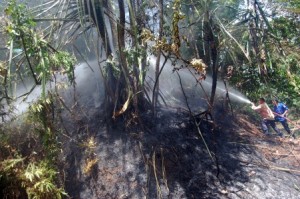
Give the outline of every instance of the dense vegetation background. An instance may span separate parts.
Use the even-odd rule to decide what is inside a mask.
[[[106,124],[110,125],[119,118],[125,126],[133,120],[140,122],[139,117],[149,110],[156,117],[158,107],[163,99],[159,92],[161,86],[159,78],[167,60],[174,63],[174,72],[181,70],[176,64],[191,70],[200,85],[209,76],[213,77],[206,99],[208,113],[216,113],[216,89],[220,82],[231,85],[246,95],[249,99],[254,100],[262,96],[268,99],[278,98],[289,106],[293,117],[297,117],[296,110],[300,108],[300,40],[299,36],[300,26],[300,3],[296,0],[292,1],[278,0],[269,1],[247,0],[203,0],[199,1],[189,0],[152,0],[148,1],[138,0],[79,0],[28,1],[7,0],[1,3],[0,12],[0,79],[1,83],[0,98],[0,115],[2,119],[0,132],[1,152],[0,179],[3,197],[10,198],[26,195],[30,198],[62,198],[65,194],[61,177],[57,173],[59,166],[59,154],[63,147],[56,137],[62,133],[60,113],[62,109],[71,111],[59,94],[60,90],[75,84],[74,71],[77,63],[95,59],[99,64],[105,90],[104,114],[106,114]],[[19,116],[12,114],[17,107],[15,102],[24,98],[38,87],[40,88],[40,99],[31,105],[27,112]],[[155,57],[155,73],[154,84],[149,87],[145,82],[146,74],[149,70],[149,55]],[[33,86],[20,96],[19,88],[28,83]],[[89,151],[91,158],[86,167],[87,172],[97,161]],[[35,149],[22,149],[33,141],[38,144]],[[58,76],[65,76],[69,80],[63,83],[56,81]],[[94,141],[90,140],[83,145],[88,149],[93,147]],[[22,138],[15,139],[24,133],[28,134],[25,142]]]

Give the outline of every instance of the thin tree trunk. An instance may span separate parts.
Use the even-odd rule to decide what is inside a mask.
[[[204,17],[204,31],[205,49],[206,53],[205,60],[208,66],[211,66],[212,77],[212,81],[211,94],[209,104],[211,109],[213,106],[216,91],[218,74],[218,57],[217,42],[213,33],[212,27],[212,23],[210,17],[209,11],[206,11]]]
[[[136,114],[138,114],[139,104],[143,104],[143,98],[144,96],[142,95],[143,91],[143,86],[141,80],[140,75],[143,71],[142,70],[141,64],[139,59],[142,57],[134,56],[133,65],[132,63],[133,71],[133,75],[134,75],[132,84],[133,86],[134,97],[133,98],[133,104],[135,108]],[[142,30],[138,28],[143,26],[140,24],[144,22],[137,19],[140,17],[138,14],[144,12],[140,10],[141,8],[136,6],[137,2],[134,0],[127,0],[128,5],[129,9],[130,21],[132,35],[132,47],[135,51],[139,51],[139,42],[138,35],[140,31]]]
[[[112,55],[112,49],[110,45],[107,29],[105,22],[104,13],[103,9],[105,5],[102,0],[97,1],[91,0],[87,0],[89,1],[85,1],[84,6],[85,10],[84,11],[86,14],[90,16],[97,28],[99,34],[102,40],[103,44],[106,54],[107,59],[109,59]],[[117,89],[117,84],[116,86],[117,78],[114,76],[113,71],[114,69],[110,63],[107,63],[107,70],[106,77],[104,77],[104,81],[106,81],[105,85],[106,93],[105,99],[106,117],[109,121],[113,112],[113,105],[116,99],[114,94]]]
[[[214,100],[216,91],[218,75],[218,56],[217,45],[217,41],[214,39],[211,44],[211,48],[212,68],[212,86],[211,90],[210,103],[211,107],[213,107]]]
[[[157,57],[155,71],[155,79],[156,83],[154,85],[153,89],[152,104],[152,108],[153,114],[155,117],[156,113],[156,107],[158,99],[159,89],[159,80],[160,62],[161,55],[161,51],[160,47],[157,51]],[[159,25],[159,35],[158,39],[160,40],[162,39],[163,29],[163,0],[159,0],[159,8],[160,12],[159,17],[160,22]]]
[[[88,0],[88,5],[85,6],[86,10],[85,11],[92,19],[96,26],[104,45],[107,57],[108,55],[109,57],[112,53],[112,50],[109,41],[107,29],[105,23],[105,21],[103,9],[105,5],[104,6],[103,0],[96,1],[90,0]]]
[[[113,118],[114,118],[122,114],[128,109],[130,100],[132,95],[132,85],[126,58],[124,50],[125,48],[125,10],[124,1],[122,0],[118,0],[119,12],[119,23],[117,23],[117,37],[116,41],[119,53],[119,58],[120,62],[119,67],[121,71],[117,81],[114,83],[116,83],[116,87],[114,97],[115,98],[113,108]]]
[[[113,45],[112,47],[113,53],[115,53],[115,49],[119,48],[118,47],[118,43],[117,45],[118,40],[117,25],[116,23],[111,16],[108,17],[111,29],[112,45]],[[117,10],[113,10],[115,9],[113,8],[111,0],[104,0],[104,7],[107,8],[107,9],[106,13],[113,13]],[[111,14],[107,14],[109,15]]]

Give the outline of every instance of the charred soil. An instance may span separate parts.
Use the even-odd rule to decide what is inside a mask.
[[[295,199],[300,197],[300,153],[299,139],[267,137],[262,134],[253,118],[241,113],[234,113],[235,117],[225,113],[214,118],[214,122],[202,115],[192,119],[188,113],[179,110],[164,109],[159,111],[155,119],[150,112],[142,115],[140,120],[130,119],[125,126],[116,121],[113,128],[105,127],[102,116],[97,114],[97,110],[89,117],[82,116],[75,121],[68,121],[69,135],[73,139],[63,139],[65,146],[64,156],[66,163],[63,169],[66,173],[66,190],[72,198],[250,198],[286,198]]]

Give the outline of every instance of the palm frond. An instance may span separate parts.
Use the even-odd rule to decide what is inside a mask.
[[[216,19],[221,29],[225,35],[226,35],[231,39],[234,41],[234,42],[239,48],[243,53],[245,57],[246,57],[249,62],[251,62],[251,59],[249,55],[244,49],[243,47],[236,39],[225,27],[219,18],[216,15]]]

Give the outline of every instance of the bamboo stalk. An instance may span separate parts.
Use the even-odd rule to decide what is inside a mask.
[[[157,174],[156,163],[156,153],[155,150],[152,156],[153,170],[156,182],[157,190],[157,197],[160,199],[162,198],[162,195],[160,186]]]
[[[163,153],[163,148],[161,148],[161,156],[162,158],[161,162],[162,166],[162,170],[163,180],[166,187],[169,192],[167,177],[166,176],[165,161]]]

